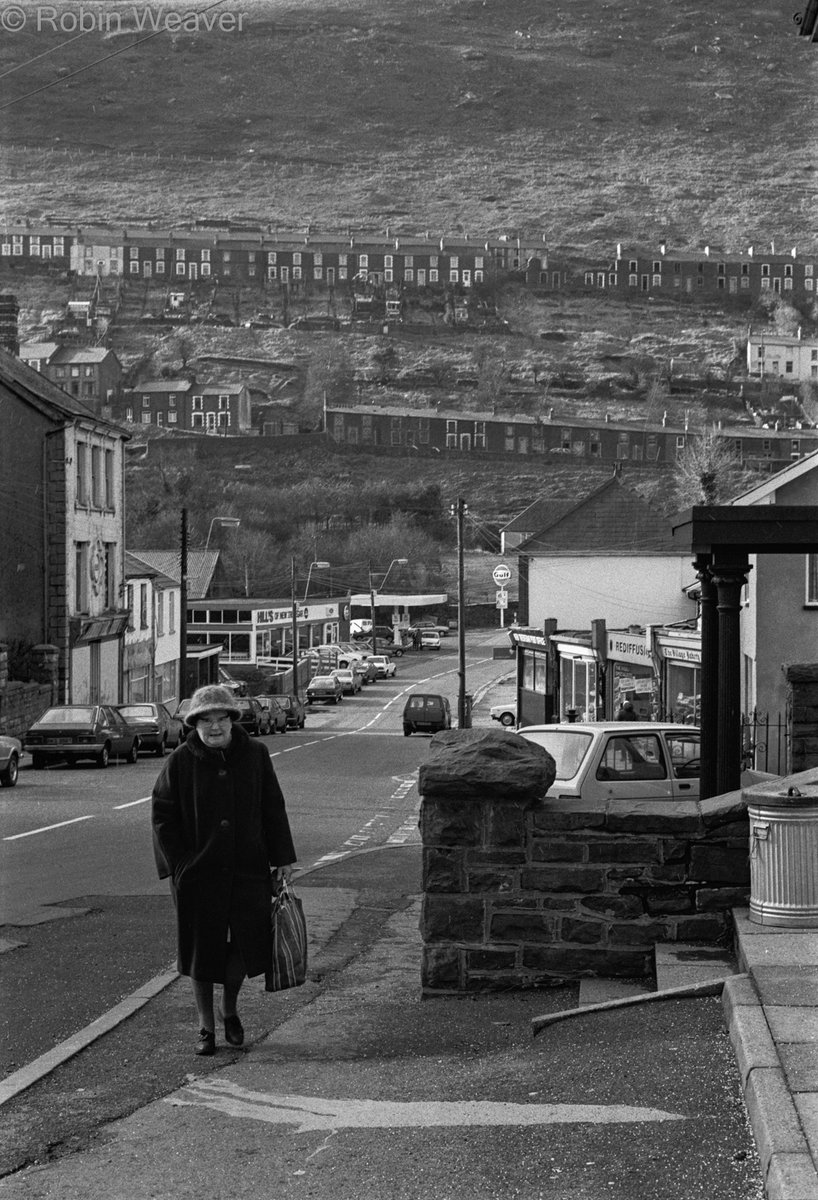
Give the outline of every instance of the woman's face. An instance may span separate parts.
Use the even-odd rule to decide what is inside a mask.
[[[196,721],[196,730],[203,743],[209,748],[219,750],[225,749],[231,742],[232,719],[225,711],[214,711],[198,717]]]

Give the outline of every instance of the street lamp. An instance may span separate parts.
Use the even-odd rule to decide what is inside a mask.
[[[327,561],[312,561],[309,566],[307,579],[304,596],[304,604],[307,601],[312,569],[316,568],[320,570],[328,570],[331,568],[331,564]]]
[[[376,613],[375,615],[376,601],[376,590],[373,583],[371,560],[369,566],[369,581],[372,635],[372,653],[377,655]],[[407,565],[409,559],[405,558],[396,558],[391,561],[384,575],[380,585],[381,590],[385,587],[387,578],[391,570],[394,565]]]
[[[213,528],[215,524],[225,528],[236,528],[240,526],[241,522],[239,518],[223,516],[216,516],[211,520],[206,541],[205,551],[209,550],[209,544]]]
[[[298,636],[296,589],[295,556],[291,560],[291,624],[293,693],[297,700],[299,696],[298,685],[298,653],[299,649]],[[329,569],[331,564],[324,561],[314,561],[310,563],[304,597],[306,601],[310,580],[311,572],[314,567],[321,569]]]

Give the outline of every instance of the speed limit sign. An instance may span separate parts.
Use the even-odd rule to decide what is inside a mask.
[[[508,582],[511,578],[511,569],[505,564],[500,564],[495,567],[492,573],[493,579],[496,584],[500,586]]]

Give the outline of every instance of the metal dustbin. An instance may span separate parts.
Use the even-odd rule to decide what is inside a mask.
[[[751,884],[750,921],[764,925],[795,928],[818,928],[818,779],[814,771],[804,773],[810,780],[796,776],[756,785],[744,791],[749,820]]]

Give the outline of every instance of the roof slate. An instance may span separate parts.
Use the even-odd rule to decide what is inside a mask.
[[[670,521],[650,503],[622,483],[617,475],[573,506],[568,512],[555,516],[552,521],[517,548],[520,553],[556,553],[576,555],[624,554],[635,555],[679,554],[679,545],[673,542]]]
[[[188,550],[188,567],[187,596],[188,600],[204,599],[207,595],[219,557],[219,551]],[[177,584],[181,583],[181,550],[172,550],[141,549],[130,551],[132,555],[149,567],[157,570]]]
[[[0,349],[0,384],[40,411],[47,411],[55,420],[74,420],[81,419],[92,422],[97,426],[127,439],[131,436],[118,425],[100,416],[78,399],[69,395],[46,377],[4,350]]]

